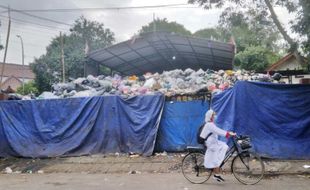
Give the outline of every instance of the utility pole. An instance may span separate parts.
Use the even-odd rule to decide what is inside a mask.
[[[90,49],[89,41],[86,36],[85,41],[85,50],[84,48],[85,57],[87,57],[88,53],[89,55]],[[84,63],[83,74],[85,78],[87,73],[86,69],[87,71],[87,64],[86,66],[87,62],[85,60]]]
[[[60,37],[61,51],[61,56],[62,70],[62,82],[65,83],[65,71],[64,56],[64,50],[63,37],[61,31],[60,33]]]
[[[5,50],[3,61],[2,67],[1,70],[0,85],[0,91],[2,87],[2,81],[4,72],[6,59],[8,47],[10,33],[11,23],[10,11],[10,7],[8,7],[8,13],[9,19],[8,24],[8,28],[6,41]]]
[[[17,35],[18,39],[19,37],[21,41],[22,53],[22,71],[23,69],[22,76],[23,74],[22,78],[22,82],[23,94],[25,94],[24,83],[24,70],[25,72],[24,63],[24,49],[23,40],[21,36],[19,35]]]
[[[155,34],[156,30],[156,26],[155,19],[156,21],[155,17],[155,13],[153,13],[153,31]]]

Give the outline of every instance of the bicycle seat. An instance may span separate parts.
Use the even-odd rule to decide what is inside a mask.
[[[192,152],[200,152],[204,151],[204,148],[203,147],[195,146],[187,146],[186,149],[187,151]]]

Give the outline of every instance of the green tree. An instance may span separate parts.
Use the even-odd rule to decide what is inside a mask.
[[[166,18],[162,19],[156,18],[158,19],[156,19],[145,26],[142,26],[142,29],[139,30],[139,34],[143,34],[149,32],[153,32],[154,30],[159,31],[171,32],[184,35],[191,35],[191,32],[188,30],[182,25],[176,22],[169,22]]]
[[[275,62],[276,61],[281,57],[268,50],[264,47],[258,46],[251,46],[249,47],[248,47],[243,51],[236,54],[235,59],[235,66],[239,67],[246,70],[254,70],[257,72],[263,72],[270,64]]]
[[[104,24],[93,21],[91,21],[87,20],[84,16],[81,16],[80,18],[76,20],[74,25],[70,30],[72,33],[72,35],[76,36],[82,39],[85,45],[85,54],[89,53],[91,49],[96,49],[104,47],[111,45],[114,40],[114,34],[111,30],[107,28],[107,29],[104,28]]]
[[[223,7],[224,5],[228,5],[231,7],[230,9],[238,13],[241,10],[245,10],[245,13],[255,13],[261,21],[267,21],[270,19],[274,25],[278,30],[290,46],[290,52],[293,52],[297,54],[297,49],[298,47],[296,42],[290,37],[281,24],[274,10],[274,6],[279,6],[286,7],[290,12],[297,11],[298,5],[295,0],[259,0],[255,1],[251,0],[189,0],[189,3],[196,3],[205,8],[208,9],[215,7]],[[222,15],[226,13],[227,9],[226,8]]]
[[[217,30],[223,40],[228,41],[232,35],[236,41],[237,53],[235,57],[235,66],[242,69],[262,71],[272,63],[276,61],[279,57],[279,54],[273,52],[280,52],[286,49],[286,48],[278,42],[282,39],[280,35],[290,44],[291,51],[296,52],[296,44],[287,34],[278,21],[278,19],[273,10],[273,6],[278,5],[287,7],[290,11],[294,11],[296,8],[295,4],[288,4],[286,0],[282,0],[272,1],[272,5],[269,0],[254,1],[250,0],[230,0],[226,1],[222,0],[190,0],[189,3],[197,3],[207,9],[215,7],[224,7],[225,4],[229,3],[230,6],[225,6],[226,7],[221,14]]]
[[[266,48],[272,51],[278,51],[283,48],[278,43],[280,39],[279,32],[275,28],[273,23],[268,20],[261,18],[261,15],[256,14],[256,12],[252,11],[245,13],[241,11],[237,12],[231,8],[227,8],[221,15],[218,27],[214,28],[203,29],[198,31],[193,34],[194,36],[217,40],[226,42],[230,40],[233,35],[235,39],[237,47],[237,51],[243,51],[246,47],[251,46],[261,46]]]
[[[300,34],[300,35],[305,39],[301,41],[303,46],[304,47],[302,47],[308,58],[309,66],[310,64],[310,1],[308,0],[299,0],[300,9],[298,12],[297,23],[293,25],[293,27],[294,31]]]
[[[281,48],[278,44],[279,37],[279,33],[274,29],[273,23],[263,19],[260,19],[258,15],[254,12],[246,14],[244,14],[241,12],[234,12],[230,10],[226,10],[222,15],[220,19],[220,24],[217,28],[205,29],[195,32],[194,36],[202,37],[226,42],[230,40],[231,36],[233,36],[235,40],[237,49],[236,59],[234,64],[237,68],[254,70],[262,72],[266,67],[272,63],[278,58],[278,54],[272,52],[278,52]],[[244,63],[240,63],[240,61],[245,61]],[[250,64],[254,64],[251,67]]]
[[[210,39],[210,40],[225,41],[227,40],[223,35],[221,30],[217,28],[204,28],[206,29],[202,29],[197,31],[193,34],[194,37]]]
[[[16,92],[23,95],[33,94],[38,95],[39,92],[36,86],[34,81],[31,81],[24,84],[24,91],[22,86],[18,87]]]
[[[258,13],[254,10],[241,11],[237,11],[231,8],[227,8],[222,14],[220,18],[220,27],[223,33],[223,37],[224,35],[227,40],[232,35],[235,39],[237,44],[237,51],[243,51],[246,47],[251,46],[261,46],[271,51],[278,51],[282,48],[279,44],[280,37],[279,32],[274,28],[276,28],[273,23],[270,19],[266,19],[267,14],[265,11]]]
[[[96,22],[86,20],[84,17],[80,17],[75,23],[75,24],[70,30],[71,33],[63,36],[64,46],[65,73],[66,79],[80,77],[84,76],[84,64],[88,64],[89,60],[87,60],[85,56],[89,51],[91,49],[103,48],[111,45],[114,40],[114,33],[109,30],[110,29],[105,29],[103,24]],[[61,58],[60,60],[61,54],[60,37],[55,37],[51,42],[46,49],[46,53],[39,58],[34,61],[31,65],[32,69],[36,75],[35,82],[38,88],[39,92],[47,91],[51,90],[51,86],[53,83],[60,82],[60,77],[62,73]]]

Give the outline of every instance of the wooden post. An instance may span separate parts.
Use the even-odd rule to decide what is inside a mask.
[[[60,38],[61,52],[61,56],[62,70],[62,82],[65,83],[65,70],[64,55],[64,50],[63,37],[61,31],[60,33]]]
[[[10,32],[11,24],[10,9],[8,6],[8,15],[9,17],[8,28],[6,41],[5,50],[3,61],[2,67],[1,70],[0,85],[0,91],[2,87],[2,81],[4,73],[6,59],[8,47]]]

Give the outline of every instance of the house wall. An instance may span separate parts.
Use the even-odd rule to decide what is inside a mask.
[[[22,78],[18,78],[18,81],[17,78],[13,77],[3,77],[2,82],[3,80],[2,87],[0,88],[5,89],[9,86],[14,90],[17,90],[18,87],[22,86]],[[26,83],[34,80],[32,79],[25,78],[24,81],[24,83]]]
[[[306,74],[304,75],[295,75],[291,76],[292,82],[292,84],[298,84],[300,83],[300,79],[306,78],[310,79],[310,74]],[[281,80],[285,82],[287,84],[289,84],[289,77],[282,77],[282,78]]]
[[[292,57],[283,64],[278,66],[276,69],[278,71],[293,70],[302,70],[302,67],[300,63],[298,63],[298,61],[294,58],[296,57]]]
[[[9,78],[9,79],[5,81],[2,85],[2,89],[7,89],[9,85],[13,90],[17,90],[18,87],[22,85],[21,81],[17,80],[19,79],[13,78]]]
[[[293,56],[287,60],[283,63],[277,66],[276,67],[273,71],[277,72],[278,71],[289,71],[287,70],[296,71],[300,71],[304,69],[300,63],[298,62],[294,56]],[[299,75],[283,76],[281,80],[287,84],[298,84],[300,83],[300,79],[306,78],[310,78],[310,74],[306,74],[304,75]]]

